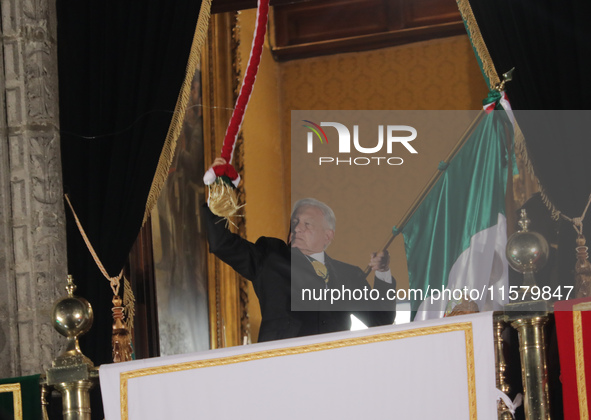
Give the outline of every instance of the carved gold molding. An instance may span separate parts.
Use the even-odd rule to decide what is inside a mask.
[[[236,13],[224,13],[213,15],[210,24],[207,43],[203,53],[202,64],[204,147],[205,165],[206,169],[220,153],[226,129],[230,119],[238,90],[238,71]],[[244,281],[231,268],[212,255],[208,253],[208,284],[211,348],[219,348],[242,344],[243,337],[248,335],[248,319],[246,310],[248,302]],[[243,174],[242,136],[240,134],[233,163],[237,170]],[[237,221],[239,229],[244,232],[244,217]],[[244,191],[239,188],[239,199],[244,203]]]

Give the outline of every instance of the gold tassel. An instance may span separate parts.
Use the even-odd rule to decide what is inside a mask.
[[[119,296],[115,295],[113,299],[113,303],[114,307],[112,309],[114,321],[112,329],[112,339],[113,359],[114,363],[132,360],[132,355],[131,336],[123,320],[124,316],[123,312],[122,301]]]
[[[132,333],[134,328],[135,308],[135,297],[132,290],[130,282],[125,276],[124,279],[124,283],[123,302],[125,317],[125,324],[129,332]]]
[[[209,186],[209,209],[216,215],[230,221],[230,217],[236,216],[239,209],[244,207],[238,204],[238,198],[236,189],[230,186],[225,182],[218,179],[217,181]]]
[[[588,259],[588,247],[585,246],[586,242],[585,238],[581,233],[576,240],[577,245],[576,249],[577,253],[577,260],[575,266],[575,276],[576,298],[588,297],[591,296],[591,264]]]

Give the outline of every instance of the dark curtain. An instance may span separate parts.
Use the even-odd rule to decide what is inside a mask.
[[[588,67],[591,62],[591,48],[588,19],[591,8],[591,3],[584,0],[567,0],[558,2],[550,0],[500,0],[492,2],[485,0],[470,0],[470,4],[487,47],[499,75],[514,67],[516,68],[513,81],[507,84],[506,88],[513,108],[520,110],[591,109],[591,81],[588,75]]]
[[[557,210],[572,218],[581,216],[591,193],[591,137],[588,131],[590,112],[576,112],[572,110],[591,110],[591,79],[588,74],[591,63],[591,34],[588,20],[591,15],[591,3],[587,0],[469,0],[481,33],[499,76],[515,66],[513,80],[506,85],[506,91],[524,135],[527,151],[536,176],[543,187],[545,193]],[[540,196],[536,194],[525,206],[532,221],[532,229],[539,231],[557,248],[551,246],[550,263],[536,276],[539,286],[551,285],[553,291],[560,285],[574,286],[575,243],[576,233],[571,223],[561,218],[558,222],[553,221]],[[549,329],[550,378],[549,378],[552,418],[562,418],[561,389],[554,336]],[[591,241],[591,209],[584,220],[586,237]]]
[[[588,18],[591,14],[591,3],[586,0],[567,0],[558,2],[553,0],[469,0],[477,22],[499,76],[515,66],[513,80],[506,85],[506,90],[514,110],[562,110],[550,113],[516,112],[517,119],[524,134],[528,154],[536,176],[540,181],[547,196],[559,211],[572,218],[581,216],[591,193],[591,139],[589,135],[587,118],[591,113],[564,112],[567,110],[591,110],[591,79],[588,74],[591,63],[591,33]],[[571,223],[561,220],[559,224],[560,274],[560,284],[572,285],[575,256],[575,231]],[[591,210],[584,220],[588,231],[591,227]],[[591,239],[591,232],[586,235]]]
[[[57,0],[59,82],[61,139],[64,191],[68,194],[86,232],[109,274],[114,277],[121,271],[141,227],[148,195],[183,81],[200,8],[200,1],[186,0],[153,0],[138,2],[103,0],[66,1]],[[85,297],[93,305],[95,320],[92,329],[81,341],[82,350],[96,365],[111,362],[112,292],[108,282],[99,271],[67,209],[68,267],[78,287],[76,294]]]

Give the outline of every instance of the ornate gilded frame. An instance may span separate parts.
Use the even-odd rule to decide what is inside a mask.
[[[12,384],[8,384],[0,385],[0,393],[12,393],[13,406],[13,410],[14,414],[13,416],[14,420],[23,420],[23,413],[22,396],[21,387],[20,383],[14,383]]]
[[[206,45],[203,52],[202,65],[204,148],[205,164],[207,168],[220,153],[226,129],[230,119],[239,87],[239,77],[240,59],[238,55],[238,29],[236,24],[237,14],[233,12],[212,15]],[[212,254],[208,254],[208,281],[210,340],[212,348],[218,348],[239,345],[250,341],[249,326],[247,310],[248,300],[246,281],[236,274],[230,267],[223,263]],[[243,141],[240,134],[235,151],[233,164],[239,172],[243,174]],[[236,221],[240,231],[244,231],[244,217]],[[244,191],[239,188],[239,197],[244,203]]]

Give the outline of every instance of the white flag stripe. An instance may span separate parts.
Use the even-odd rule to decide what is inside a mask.
[[[505,254],[505,248],[507,240],[506,225],[506,217],[499,213],[497,224],[472,236],[469,248],[462,253],[451,268],[446,289],[451,292],[465,289],[469,292],[475,290],[471,297],[479,297],[475,301],[481,311],[501,309],[507,301],[507,297],[498,292],[499,287],[504,286],[508,290],[508,266]],[[429,296],[421,303],[414,320],[433,319],[443,317],[448,306],[448,293],[442,293],[440,299],[431,299]],[[489,286],[493,286],[492,297],[488,290]],[[482,289],[487,292],[483,296]]]

